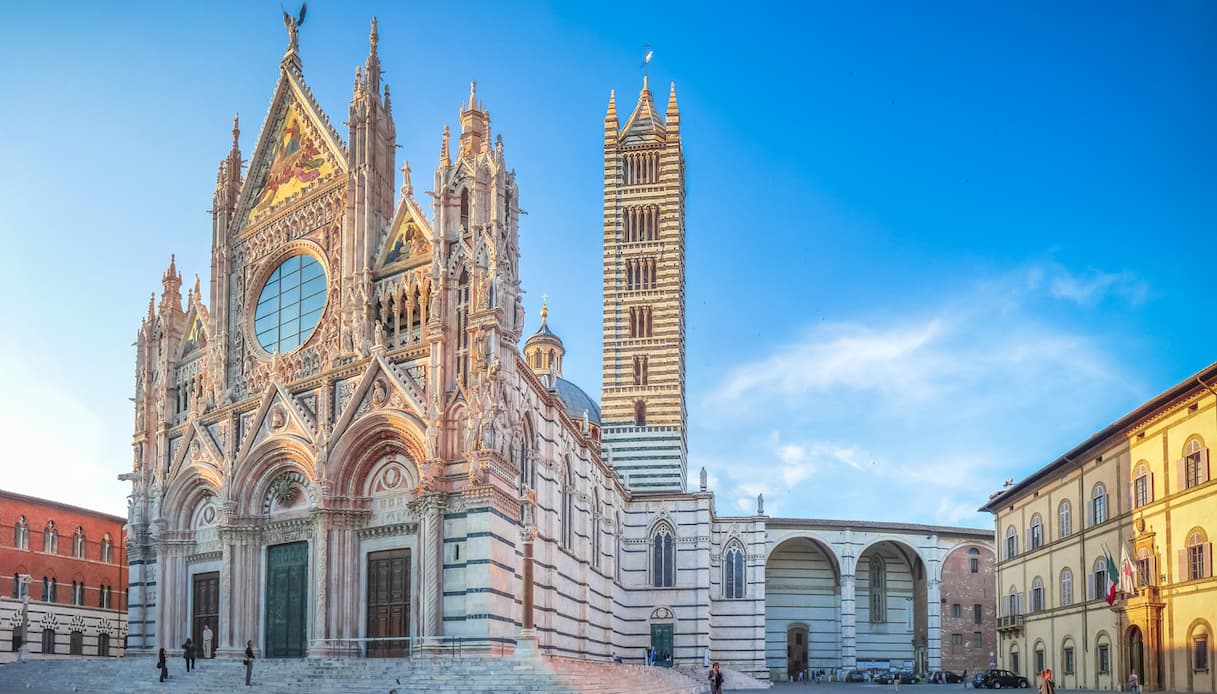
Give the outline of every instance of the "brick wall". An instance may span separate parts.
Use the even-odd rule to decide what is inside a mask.
[[[997,650],[996,634],[995,557],[991,549],[981,544],[964,544],[954,549],[944,561],[941,586],[942,606],[942,669],[961,673],[966,669],[969,674],[989,667],[991,653]],[[974,558],[976,572],[971,571]],[[979,606],[979,620],[977,624],[977,606]],[[980,644],[975,644],[978,633]]]
[[[111,598],[108,610],[125,615],[127,578],[124,535],[122,531],[125,519],[56,502],[0,491],[0,596],[16,597],[13,575],[27,572],[33,578],[28,591],[31,601],[49,602],[43,588],[43,577],[56,580],[55,603],[72,605],[72,581],[84,584],[82,607],[100,608],[100,587],[108,586]],[[28,549],[14,547],[15,526],[22,515],[28,526]],[[44,553],[44,534],[49,521],[53,521],[58,534],[57,552]],[[84,559],[73,557],[73,537],[78,527],[83,529],[85,537]],[[112,545],[111,562],[101,560],[101,541],[108,532]]]

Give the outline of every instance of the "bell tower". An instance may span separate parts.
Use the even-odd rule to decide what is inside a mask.
[[[685,171],[675,87],[672,83],[665,115],[658,114],[646,76],[638,100],[624,126],[619,126],[615,98],[611,93],[604,124],[604,237],[602,433],[606,457],[633,491],[684,491],[687,468],[685,377]]]

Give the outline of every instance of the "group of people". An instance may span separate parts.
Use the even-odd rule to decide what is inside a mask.
[[[192,638],[188,638],[182,646],[182,654],[185,662],[186,672],[190,672],[196,668],[196,655],[197,649]],[[212,659],[216,656],[213,647],[213,633],[209,625],[205,624],[202,631],[202,659]],[[243,661],[243,665],[245,669],[245,685],[250,686],[251,682],[253,662],[255,658],[252,641],[247,641]],[[168,654],[166,648],[160,648],[157,666],[160,676],[159,681],[163,682],[169,679],[168,662]]]

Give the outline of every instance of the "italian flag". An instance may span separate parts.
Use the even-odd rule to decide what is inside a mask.
[[[1119,571],[1109,551],[1105,547],[1105,551],[1107,566],[1107,591],[1106,600],[1109,605],[1113,604],[1116,598],[1120,577]]]

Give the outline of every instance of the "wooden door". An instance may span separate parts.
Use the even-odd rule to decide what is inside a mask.
[[[213,634],[212,647],[213,651],[218,646],[217,641],[219,637],[219,572],[194,574],[192,584],[192,620],[191,637],[196,648],[196,657],[207,658],[212,654],[203,652],[203,638],[202,633],[204,625],[209,625]]]
[[[401,549],[370,553],[367,562],[367,615],[366,634],[369,639],[396,637],[407,637],[409,632],[410,576],[410,550]],[[404,638],[400,641],[368,641],[367,657],[401,657],[408,654],[408,642]]]

